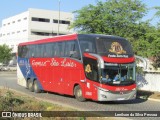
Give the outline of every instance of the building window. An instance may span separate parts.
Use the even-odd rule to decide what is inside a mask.
[[[70,21],[60,20],[59,19],[59,23],[62,24],[70,24]],[[58,23],[58,20],[57,19],[53,19],[53,23]]]
[[[22,21],[20,20],[19,18],[18,22]]]
[[[47,36],[51,35],[49,34],[51,33],[41,32],[33,32],[32,30],[31,34],[34,35]]]
[[[12,32],[12,34],[15,34],[15,32]]]
[[[10,25],[10,23],[7,24]]]
[[[58,20],[53,19],[53,23],[58,23]]]
[[[25,17],[24,20],[27,20],[27,17]]]
[[[15,22],[16,21],[12,21],[13,25]]]
[[[60,24],[70,24],[70,21],[60,20]]]
[[[20,33],[20,31],[17,31],[17,33]]]
[[[14,49],[14,45],[11,45],[11,49]]]
[[[28,30],[23,30],[23,32],[26,32]]]
[[[6,24],[3,24],[3,26],[6,26]]]
[[[50,19],[42,18],[40,18],[32,17],[32,21],[45,22],[50,22]]]
[[[7,33],[7,35],[10,35],[10,33]]]
[[[57,33],[53,33],[41,32],[37,32],[33,31],[32,30],[31,35],[33,35],[46,36],[57,36]],[[61,35],[65,35],[63,34],[58,34]]]

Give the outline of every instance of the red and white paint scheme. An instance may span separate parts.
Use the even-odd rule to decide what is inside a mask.
[[[18,44],[18,59],[17,80],[18,84],[23,86],[29,89],[30,91],[35,92],[47,91],[75,96],[77,100],[82,101],[86,99],[90,99],[98,101],[107,101],[128,100],[136,98],[136,91],[135,70],[136,68],[135,63],[135,59],[130,43],[126,39],[116,36],[105,35],[91,34],[72,34],[70,35],[56,36],[56,37],[34,41],[22,43]]]

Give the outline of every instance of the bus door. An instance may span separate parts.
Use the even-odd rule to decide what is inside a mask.
[[[96,99],[97,98],[96,94],[97,96],[97,91],[96,87],[97,89],[97,84],[99,83],[99,79],[98,66],[97,60],[85,57],[84,60],[84,67],[86,78],[85,94],[85,97],[88,98]]]

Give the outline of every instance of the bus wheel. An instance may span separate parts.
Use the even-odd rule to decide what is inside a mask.
[[[33,86],[33,84],[31,80],[28,80],[28,87],[29,91],[33,92],[34,91]]]
[[[30,88],[29,87],[29,83],[27,82],[30,80],[27,80],[26,83],[26,89]]]
[[[81,102],[85,101],[85,98],[83,98],[82,93],[82,91],[79,85],[75,87],[74,90],[74,94],[76,99]]]
[[[38,85],[37,80],[35,80],[34,83],[33,88],[34,86],[34,92],[36,93],[40,93],[41,91]]]

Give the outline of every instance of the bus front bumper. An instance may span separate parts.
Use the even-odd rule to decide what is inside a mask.
[[[128,91],[107,91],[102,89],[98,89],[98,101],[116,101],[127,100],[131,100],[136,98],[136,91],[137,93],[136,89],[135,89]]]

